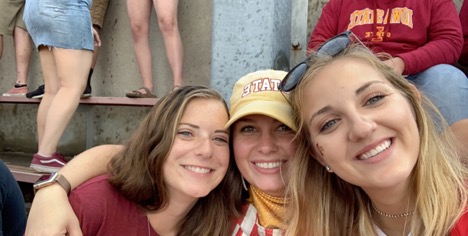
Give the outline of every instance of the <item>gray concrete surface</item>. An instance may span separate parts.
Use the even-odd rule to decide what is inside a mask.
[[[217,0],[213,2],[213,48],[211,74],[211,85],[223,94],[225,98],[230,98],[230,91],[234,84],[241,76],[259,69],[266,69],[270,68],[283,69],[288,69],[288,62],[290,46],[291,0],[264,0],[260,1],[244,0]]]
[[[299,32],[300,37],[308,36],[303,42],[307,40],[320,15],[323,6],[328,0],[222,0],[200,1],[180,1],[179,12],[180,29],[184,46],[184,76],[187,84],[200,84],[210,86],[218,90],[225,98],[229,98],[231,89],[236,80],[246,73],[265,68],[287,69],[291,57],[294,53],[291,46],[293,39],[290,33]],[[94,96],[124,96],[125,92],[140,87],[140,79],[133,51],[132,39],[124,0],[112,0],[110,4],[102,33],[103,46],[92,82]],[[28,105],[0,104],[0,151],[8,151],[35,152],[37,148],[36,133],[36,105]],[[150,108],[126,107],[95,107],[95,123],[96,131],[95,144],[116,143],[124,141],[148,112]],[[153,55],[153,72],[157,96],[164,96],[172,87],[171,73],[165,54],[164,47],[154,14],[151,29],[151,44]],[[85,149],[85,113],[76,112],[59,145],[59,151],[69,155],[73,155]],[[7,36],[4,40],[4,54],[0,66],[0,93],[10,89],[15,80],[14,48],[12,38]],[[43,82],[37,52],[33,52],[28,79],[29,89],[34,89]],[[304,10],[307,14],[307,24],[301,24],[308,29],[299,29],[292,27],[298,17],[304,17]],[[453,0],[459,9],[463,0]],[[302,5],[294,8],[292,4]]]
[[[141,81],[134,56],[132,38],[127,13],[125,1],[121,0],[111,0],[101,34],[102,48],[92,81],[93,95],[123,97],[126,92],[141,87]],[[185,56],[184,61],[184,76],[187,84],[195,84],[210,85],[212,5],[204,1],[180,1],[179,10],[179,21]],[[0,106],[0,150],[13,151],[35,152],[37,148],[36,133],[36,119],[37,105],[19,105],[5,104]],[[126,139],[139,122],[148,112],[150,108],[124,107],[96,107],[96,136],[94,142],[96,144],[121,142]],[[168,64],[161,35],[156,20],[156,16],[153,9],[150,41],[152,49],[153,63],[153,77],[157,96],[163,96],[172,89],[172,77],[170,68]],[[62,138],[59,150],[70,155],[84,150],[85,114],[77,112]],[[2,93],[12,87],[16,79],[15,70],[13,38],[6,36],[4,40],[4,54],[0,64],[0,92]],[[33,51],[28,79],[28,86],[30,90],[36,89],[38,85],[42,84],[42,76],[37,51]]]
[[[121,0],[111,0],[105,20],[101,35],[102,43],[101,51],[92,82],[94,96],[124,96],[129,90],[141,87],[141,81],[134,56],[132,39],[125,1]],[[179,20],[181,34],[184,45],[185,56],[184,61],[184,69],[185,79],[188,84],[200,84],[209,85],[211,49],[211,5],[203,1],[180,1],[179,10]],[[153,78],[157,95],[164,96],[172,87],[172,77],[170,68],[168,64],[161,35],[156,20],[156,16],[153,9],[150,42],[152,48],[153,66]],[[0,64],[0,87],[2,92],[9,89],[13,84],[16,78],[12,37],[6,37],[4,45],[4,57]],[[43,82],[37,52],[33,52],[28,80],[29,88],[34,89]]]

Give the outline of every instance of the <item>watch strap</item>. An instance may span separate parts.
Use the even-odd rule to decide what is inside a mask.
[[[70,194],[71,190],[71,186],[68,180],[62,175],[57,173],[53,173],[48,180],[41,181],[33,185],[34,189],[34,193],[35,192],[40,189],[51,185],[55,183],[56,183],[64,189],[68,196]]]
[[[68,180],[61,174],[60,173],[57,177],[56,182],[66,191],[67,195],[69,195],[71,191],[71,186]]]

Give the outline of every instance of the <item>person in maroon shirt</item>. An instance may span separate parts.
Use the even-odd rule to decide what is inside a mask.
[[[466,67],[468,67],[468,1],[463,1],[459,14],[459,17],[461,24],[464,42],[463,40],[463,48],[460,57],[458,61],[461,66],[463,66],[465,75],[467,71]]]
[[[224,127],[229,118],[227,106],[224,100],[216,91],[200,86],[185,86],[171,93],[159,100],[139,126],[128,142],[112,158],[108,166],[109,174],[96,177],[81,185],[71,192],[69,200],[80,222],[80,228],[84,235],[229,235],[231,218],[237,213],[233,200],[228,194],[228,190],[241,192],[240,178],[235,178],[233,166],[230,162],[229,139],[229,130]],[[26,235],[33,235],[39,232],[26,230]]]
[[[414,0],[330,0],[324,7],[319,20],[311,35],[308,47],[310,53],[314,51],[319,45],[328,39],[346,30],[350,30],[367,46],[375,52],[384,52],[389,54],[394,58],[384,61],[398,73],[404,75],[435,104],[449,124],[459,141],[468,147],[468,108],[465,101],[468,101],[468,79],[460,70],[453,66],[457,61],[462,51],[463,43],[462,31],[456,8],[452,0],[430,0],[426,1]]]

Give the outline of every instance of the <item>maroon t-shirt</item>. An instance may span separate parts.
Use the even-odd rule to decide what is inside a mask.
[[[84,236],[113,235],[147,235],[156,236],[157,234],[148,223],[146,215],[137,205],[127,200],[114,189],[108,182],[108,175],[102,175],[94,178],[84,183],[71,192],[69,200],[80,222],[80,225]]]
[[[463,46],[463,38],[460,21],[456,8],[452,0],[344,0],[330,0],[323,8],[320,18],[311,35],[308,48],[314,50],[326,40],[346,30],[350,30],[355,34],[368,46],[376,52],[385,52],[390,54],[394,57],[400,57],[405,63],[405,69],[404,74],[412,75],[423,71],[435,65],[442,64],[453,64],[458,60]]]

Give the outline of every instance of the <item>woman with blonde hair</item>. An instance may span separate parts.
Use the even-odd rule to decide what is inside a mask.
[[[461,162],[450,133],[437,133],[444,119],[433,120],[433,116],[441,116],[425,97],[409,82],[386,65],[368,49],[360,44],[351,42],[352,33],[345,32],[325,42],[319,50],[289,73],[280,86],[283,92],[291,92],[291,99],[298,129],[299,148],[291,164],[294,171],[290,178],[290,190],[292,205],[287,235],[465,235],[468,231],[468,220],[464,214],[467,202],[466,178],[468,172]]]

